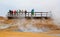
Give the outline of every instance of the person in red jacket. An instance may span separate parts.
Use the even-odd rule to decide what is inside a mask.
[[[16,15],[16,10],[13,10],[13,14]]]

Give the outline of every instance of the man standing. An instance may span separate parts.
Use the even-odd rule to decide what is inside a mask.
[[[13,11],[11,10],[9,10],[10,16],[13,16]]]
[[[27,10],[25,10],[25,18],[26,16]]]

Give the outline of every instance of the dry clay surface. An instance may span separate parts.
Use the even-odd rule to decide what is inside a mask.
[[[42,33],[38,33],[26,32],[0,32],[0,37],[60,37],[60,36],[55,36]]]
[[[30,29],[32,30],[36,28],[37,31],[36,32],[38,31],[39,33],[39,29],[43,29],[44,30],[45,28],[45,31],[47,30],[47,32],[45,32],[43,30],[43,33],[51,34],[52,33],[56,34],[55,33],[57,34],[60,33],[60,28],[53,23],[51,19],[46,19],[48,20],[42,19],[9,19],[2,17],[0,17],[0,30],[0,31],[4,32],[2,31],[8,31],[21,30],[22,32],[26,31],[24,32],[29,32],[29,28]],[[2,25],[4,28],[1,27]],[[31,30],[31,32],[32,32],[32,31]],[[34,31],[33,30],[33,32],[34,32]]]

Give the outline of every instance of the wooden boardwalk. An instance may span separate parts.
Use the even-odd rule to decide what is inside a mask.
[[[32,18],[30,17],[37,18],[51,18],[51,13],[47,12],[35,12],[33,16],[32,17],[31,12],[29,12],[26,14],[25,15],[26,18]]]
[[[24,11],[23,14],[21,11],[20,13],[14,14],[12,15],[8,13],[8,15],[7,16],[11,18],[12,16],[12,18],[17,17],[15,18],[22,17],[22,15],[26,18],[32,18],[30,17],[37,18],[51,18],[51,13],[47,12],[34,12],[34,15],[32,17],[31,12],[27,12],[26,15]]]

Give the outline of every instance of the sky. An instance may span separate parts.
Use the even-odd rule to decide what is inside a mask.
[[[34,11],[43,12],[47,12],[51,11],[53,15],[54,20],[56,17],[56,19],[60,19],[60,15],[59,17],[60,13],[60,0],[0,0],[0,16],[6,16],[6,15],[9,9],[10,10],[16,10],[20,9],[23,10],[21,9],[25,10],[26,9],[28,11],[32,11],[30,10],[34,8],[36,10]]]

